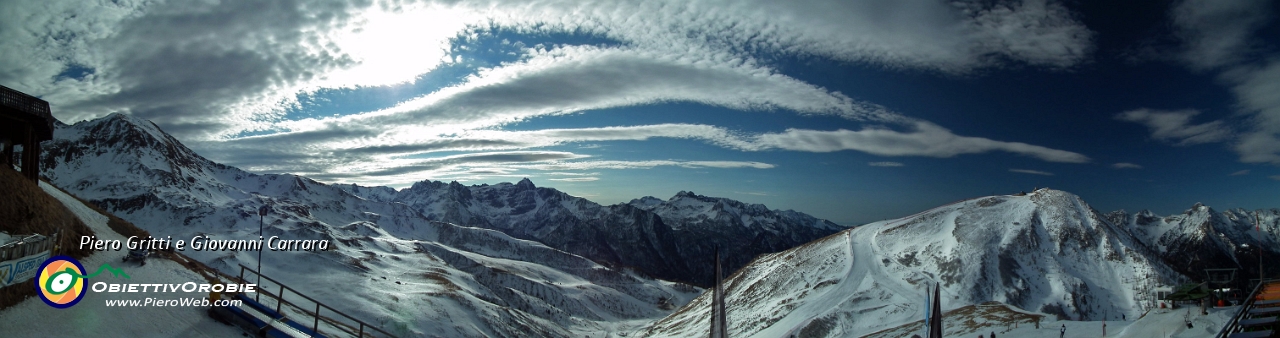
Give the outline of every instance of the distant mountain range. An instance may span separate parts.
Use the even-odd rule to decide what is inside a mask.
[[[199,156],[150,122],[119,114],[70,126],[58,123],[53,140],[45,144],[42,169],[51,182],[156,234],[178,238],[205,235],[227,239],[257,239],[257,208],[270,204],[265,235],[301,239],[330,239],[337,248],[321,253],[266,253],[263,270],[321,296],[341,300],[344,309],[408,335],[477,336],[578,336],[602,332],[633,332],[642,336],[696,336],[707,327],[709,295],[695,296],[712,283],[711,252],[721,248],[727,279],[731,336],[779,337],[794,334],[817,337],[856,336],[896,327],[921,318],[925,285],[941,282],[947,310],[992,301],[1068,319],[1093,319],[1110,314],[1136,315],[1152,301],[1151,287],[1202,279],[1206,267],[1241,267],[1240,278],[1256,277],[1258,240],[1266,261],[1279,258],[1280,209],[1258,210],[1263,237],[1254,232],[1254,212],[1237,209],[1220,211],[1198,204],[1181,214],[1162,217],[1147,211],[1098,213],[1078,196],[1044,188],[1027,195],[974,198],[902,218],[848,228],[804,214],[682,191],[665,200],[648,196],[608,207],[524,180],[492,185],[466,185],[425,180],[403,189],[322,183],[297,175],[249,173]],[[189,252],[191,256],[232,274],[256,261],[256,252]]]
[[[1171,267],[1183,274],[1198,280],[1205,278],[1205,268],[1240,268],[1237,274],[1241,280],[1258,277],[1258,247],[1262,248],[1265,262],[1280,258],[1280,245],[1275,234],[1280,230],[1280,209],[1273,209],[1250,211],[1239,209],[1217,211],[1199,202],[1182,213],[1162,217],[1145,210],[1132,214],[1119,210],[1104,215],[1108,220],[1124,228],[1158,251]],[[1267,271],[1271,278],[1280,277],[1280,267],[1273,266]]]
[[[719,246],[726,257],[726,269],[735,269],[759,254],[783,250],[841,230],[841,226],[797,212],[771,210],[763,206],[683,192],[664,202],[648,196],[629,203],[605,206],[549,188],[535,187],[531,180],[493,185],[466,186],[425,180],[405,189],[324,184],[298,175],[250,173],[203,158],[149,122],[119,113],[100,119],[56,127],[55,138],[44,145],[42,172],[51,182],[156,234],[184,239],[203,234],[222,239],[258,239],[257,208],[271,205],[264,235],[296,239],[330,239],[338,249],[320,253],[268,253],[263,262],[267,273],[358,304],[372,303],[366,321],[403,306],[403,294],[386,291],[373,285],[393,282],[430,307],[463,311],[438,311],[434,314],[405,313],[399,324],[410,333],[433,327],[450,327],[458,335],[528,335],[569,336],[575,331],[619,330],[616,325],[643,318],[657,318],[692,298],[699,288],[667,281],[707,286],[712,275],[710,253]],[[246,252],[190,252],[192,256],[229,273],[238,273],[238,262],[253,266],[257,256]]]
[[[456,183],[424,181],[398,191],[383,187],[369,188],[352,185],[340,185],[336,187],[363,198],[403,204],[423,214],[427,219],[498,230],[518,238],[532,240],[615,267],[631,267],[658,278],[708,287],[713,280],[711,255],[716,247],[721,247],[725,267],[731,271],[744,265],[757,255],[784,250],[839,231],[845,227],[795,211],[770,210],[766,206],[682,192],[665,201],[648,196],[625,204],[605,206],[549,188],[537,187],[527,178],[514,184],[466,186]]]

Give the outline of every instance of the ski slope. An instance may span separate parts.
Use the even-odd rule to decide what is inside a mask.
[[[737,337],[780,337],[784,336],[839,337],[867,335],[924,318],[925,291],[936,282],[941,284],[944,311],[992,301],[1063,320],[1098,320],[1123,315],[1133,317],[1143,314],[1140,278],[1172,282],[1180,277],[1130,234],[1101,219],[1100,215],[1076,196],[1062,191],[1043,189],[1024,196],[995,196],[962,201],[903,218],[860,226],[784,252],[762,256],[726,280],[730,335]],[[641,336],[682,337],[699,335],[707,325],[709,299],[705,293],[677,312],[641,330]]]
[[[106,307],[106,299],[141,299],[149,298],[174,299],[180,297],[204,298],[208,294],[190,293],[99,293],[86,290],[87,294],[74,306],[64,309],[50,307],[37,297],[33,297],[0,312],[0,336],[13,337],[61,337],[84,336],[133,337],[239,337],[243,333],[240,329],[217,322],[208,316],[205,307]],[[121,263],[124,252],[99,251],[80,261],[90,274],[104,263],[121,268],[132,278],[128,279],[115,277],[105,272],[85,282],[179,284],[188,282],[205,283],[203,277],[175,262],[166,259],[150,258],[146,266],[140,266],[135,262]],[[40,181],[40,187],[61,202],[95,232],[97,239],[125,241],[125,237],[107,227],[107,218],[87,207],[74,198]]]

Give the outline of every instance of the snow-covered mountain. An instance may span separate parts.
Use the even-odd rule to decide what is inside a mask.
[[[1218,211],[1197,202],[1183,213],[1162,217],[1146,210],[1131,214],[1122,210],[1109,213],[1105,216],[1115,224],[1122,226],[1153,248],[1161,252],[1170,265],[1180,272],[1197,280],[1202,279],[1206,268],[1240,268],[1240,279],[1256,278],[1258,274],[1258,249],[1260,239],[1265,262],[1280,257],[1280,243],[1275,235],[1280,229],[1280,209],[1250,211],[1239,209]],[[1255,212],[1260,222],[1255,225]],[[1275,274],[1274,270],[1268,270],[1269,274]],[[1261,227],[1261,235],[1256,229]]]
[[[908,217],[859,226],[789,250],[763,256],[726,279],[729,331],[734,337],[782,337],[800,334],[811,337],[861,336],[924,318],[925,290],[932,283],[941,283],[943,310],[994,301],[1062,318],[1085,320],[1126,313],[1130,318],[1140,314],[1150,293],[1142,291],[1154,282],[1164,284],[1180,281],[1181,277],[1137,238],[1108,221],[1078,197],[1062,191],[1042,189],[1023,196],[996,196],[972,199],[928,210]],[[710,295],[704,294],[671,315],[641,330],[643,336],[685,337],[699,335],[708,327]]]
[[[271,209],[263,235],[294,239],[329,239],[336,249],[315,253],[267,252],[263,259],[264,272],[314,295],[337,300],[367,320],[412,333],[441,327],[444,336],[570,335],[574,332],[616,331],[657,319],[695,296],[697,287],[654,278],[710,284],[710,249],[723,247],[734,269],[759,254],[781,250],[839,231],[843,227],[793,211],[769,210],[763,206],[682,193],[665,202],[602,205],[549,188],[537,187],[528,179],[512,184],[468,186],[425,180],[405,189],[324,184],[298,175],[259,175],[204,159],[150,122],[119,114],[70,126],[58,123],[53,140],[45,143],[42,169],[51,182],[156,234],[181,239],[207,235],[215,239],[258,239],[257,208],[268,204]],[[238,264],[256,265],[256,252],[188,252],[189,256],[232,274],[238,273]]]
[[[210,161],[199,156],[149,122],[118,114],[101,119],[56,127],[55,139],[46,144],[42,167],[52,183],[96,203],[156,235],[182,239],[206,235],[214,239],[259,239],[257,209],[264,204],[271,205],[263,235],[294,239],[328,239],[332,245],[328,251],[302,252],[265,251],[262,260],[263,271],[300,291],[396,334],[443,336],[568,336],[621,330],[659,318],[696,295],[697,288],[647,277],[627,270],[600,265],[590,259],[496,231],[434,221],[410,205],[376,198],[363,198],[340,188],[293,175],[257,175]],[[188,251],[184,253],[235,276],[240,264],[256,266],[257,251]],[[372,191],[387,191],[379,188],[363,188]]]
[[[612,266],[631,267],[658,278],[704,286],[712,284],[711,257],[716,246],[721,248],[726,270],[732,271],[744,265],[758,255],[787,249],[842,230],[842,226],[795,211],[770,210],[763,205],[697,195],[690,192],[681,192],[665,202],[648,196],[625,204],[605,206],[549,188],[537,187],[528,178],[513,184],[464,186],[455,182],[424,181],[399,191],[339,184],[342,189],[370,200],[384,200],[408,205],[428,218],[457,224],[498,230],[518,238],[532,240]]]

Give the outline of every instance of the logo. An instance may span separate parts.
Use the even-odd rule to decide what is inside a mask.
[[[49,258],[40,266],[38,278],[34,279],[35,286],[41,299],[47,304],[55,308],[68,308],[78,303],[86,295],[85,285],[88,278],[95,276],[105,270],[109,270],[116,276],[130,277],[122,271],[105,263],[93,274],[85,275],[85,268],[76,260],[67,256],[60,255]]]

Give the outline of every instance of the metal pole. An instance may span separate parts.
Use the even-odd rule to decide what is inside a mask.
[[[259,209],[260,221],[260,240],[262,239],[263,233],[263,227],[265,215],[268,213],[269,208],[265,204]],[[257,265],[257,269],[256,273],[258,277],[257,280],[258,280],[257,284],[261,286],[261,278],[262,272],[261,268],[262,258],[262,249],[261,245],[258,249],[259,252]],[[255,295],[255,301],[259,300],[257,295]]]
[[[316,302],[316,308],[314,316],[313,328],[313,332],[318,334],[319,333],[318,328],[318,322],[320,315],[319,310],[320,312],[320,303]]]
[[[1258,238],[1259,268],[1259,284],[1261,284],[1264,277],[1263,271],[1262,250],[1263,246],[1262,242],[1263,238],[1260,232],[1260,220],[1257,212],[1255,209],[1255,228],[1257,232]]]
[[[277,296],[277,305],[276,310],[277,314],[281,314],[280,313],[281,304],[285,301],[283,299],[283,295],[285,291],[285,286],[282,284],[280,284],[280,292]]]

